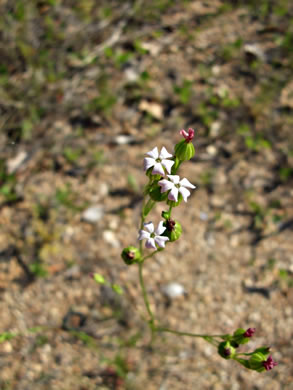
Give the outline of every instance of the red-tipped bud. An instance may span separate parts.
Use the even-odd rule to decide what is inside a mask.
[[[248,328],[243,335],[243,337],[248,338],[252,337],[256,330],[256,328]]]
[[[185,142],[187,143],[191,142],[194,136],[194,132],[195,133],[194,129],[190,128],[188,130],[188,134],[183,128],[180,132],[181,135],[185,138]]]
[[[264,366],[267,371],[273,369],[274,365],[275,366],[279,364],[277,362],[273,360],[272,356],[270,355],[267,359],[267,360],[262,362],[263,367]]]

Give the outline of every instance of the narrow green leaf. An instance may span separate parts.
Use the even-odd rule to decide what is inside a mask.
[[[102,284],[106,284],[104,283],[106,282],[103,276],[99,274],[95,273],[93,276],[94,280],[98,283]]]
[[[115,284],[114,284],[111,286],[113,290],[114,291],[119,295],[122,295],[123,294],[123,290],[119,285]]]

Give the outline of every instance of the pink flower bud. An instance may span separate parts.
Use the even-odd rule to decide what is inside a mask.
[[[249,338],[252,337],[256,330],[255,328],[248,328],[243,335],[243,337]]]
[[[265,368],[267,371],[273,369],[274,366],[278,365],[278,363],[274,361],[271,355],[267,358],[267,360],[262,363]]]
[[[184,137],[186,141],[184,142],[188,143],[191,142],[194,137],[194,133],[195,133],[194,129],[190,128],[188,130],[188,134],[183,128],[180,132],[180,134]]]

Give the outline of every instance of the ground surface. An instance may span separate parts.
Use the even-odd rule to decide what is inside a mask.
[[[293,76],[293,8],[290,1],[229,2],[219,1],[70,1],[1,1],[0,38],[0,292],[0,361],[2,390],[177,389],[292,389],[293,274],[292,239],[293,214],[292,189],[293,155]],[[253,349],[260,345],[271,345],[274,359],[280,364],[271,371],[259,374],[245,369],[234,362],[224,361],[206,341],[170,335],[159,336],[153,348],[148,348],[149,332],[141,317],[146,314],[139,288],[137,268],[125,266],[120,258],[122,247],[136,243],[143,187],[147,181],[142,168],[143,155],[155,146],[165,146],[170,153],[180,138],[179,129],[196,128],[196,156],[182,167],[180,173],[197,186],[189,201],[174,210],[174,215],[182,224],[183,234],[180,240],[146,263],[144,273],[153,310],[164,325],[183,331],[211,333],[229,333],[240,327],[258,329],[249,346]],[[94,271],[124,288],[124,295],[118,296],[109,288],[96,284],[88,275]],[[163,292],[169,282],[179,283],[187,291],[184,296],[168,301]],[[150,217],[156,224],[159,220],[163,205],[159,204]],[[89,221],[88,213],[93,206],[95,221]]]

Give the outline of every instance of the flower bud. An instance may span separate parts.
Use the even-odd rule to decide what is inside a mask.
[[[184,137],[186,142],[188,143],[191,142],[194,136],[195,131],[193,130],[195,129],[189,128],[188,130],[188,134],[183,128],[180,132],[180,134]]]
[[[232,341],[235,343],[240,344],[245,344],[249,342],[250,337],[252,337],[255,332],[255,328],[249,328],[246,330],[239,328],[233,333],[233,337]]]
[[[248,328],[243,335],[243,337],[248,338],[252,337],[256,330],[256,328]]]
[[[133,246],[129,246],[125,248],[124,248],[121,254],[121,256],[124,261],[127,265],[129,265],[140,262],[142,259],[141,253],[140,253],[139,249]]]
[[[179,160],[180,161],[185,161],[189,160],[194,156],[195,152],[194,145],[193,147],[192,140],[194,136],[194,131],[192,128],[188,128],[188,133],[184,130],[180,130],[180,134],[185,138],[175,145],[175,155]],[[176,166],[176,160],[175,162],[174,166],[175,164]]]
[[[258,372],[261,372],[267,370],[267,371],[273,369],[274,366],[278,365],[278,363],[274,361],[271,355],[269,355],[270,347],[260,347],[255,350],[251,356],[248,362],[249,362],[249,368]]]
[[[262,363],[263,365],[263,366],[267,371],[273,369],[274,365],[275,366],[279,364],[277,362],[273,360],[272,356],[271,355]]]
[[[224,341],[220,343],[218,347],[218,353],[225,359],[232,359],[236,352],[236,350],[231,344],[229,341]]]
[[[168,237],[170,242],[171,242],[175,241],[179,239],[182,233],[182,228],[180,224],[176,221],[171,219],[167,219],[163,224],[166,228],[165,233],[164,231],[163,235]]]

